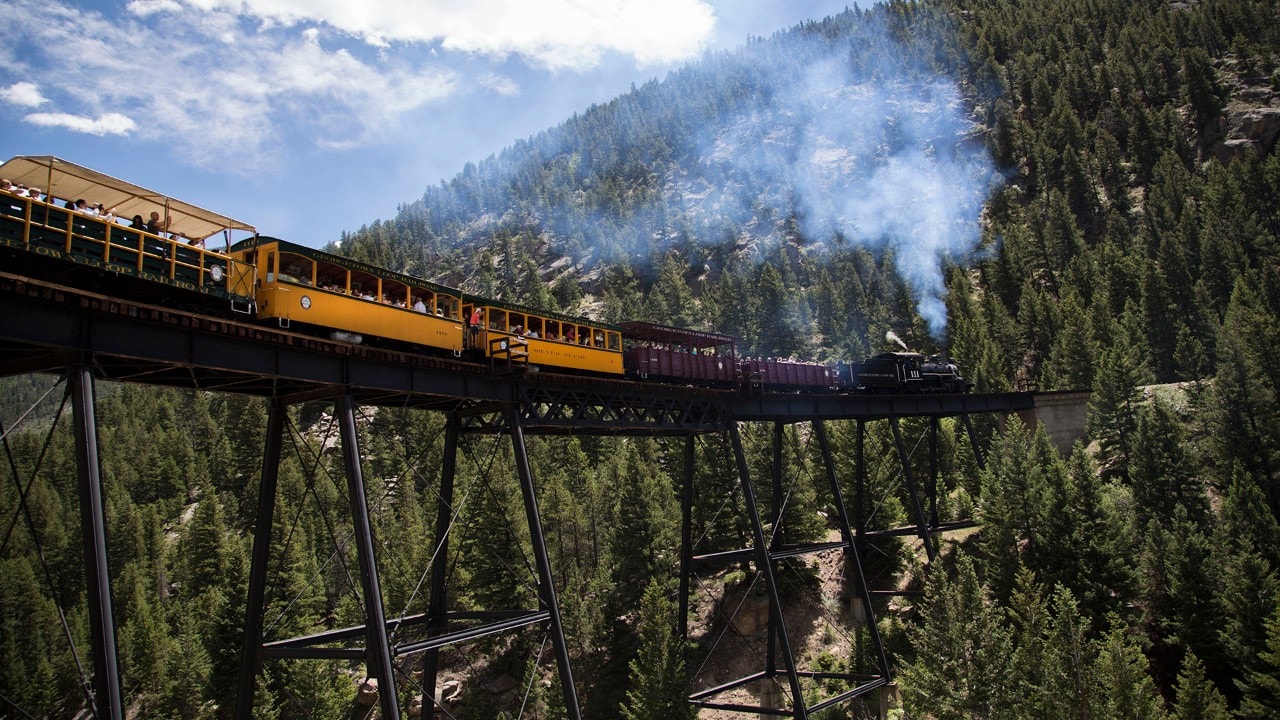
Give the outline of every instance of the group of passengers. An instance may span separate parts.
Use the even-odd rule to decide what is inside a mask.
[[[658,342],[647,340],[637,340],[630,343],[632,347],[650,348],[669,351],[675,353],[711,356],[715,356],[719,352],[715,346],[709,346],[701,347],[694,345],[686,345],[682,343],[675,343],[669,344],[665,342]]]
[[[75,200],[66,199],[63,205],[67,210],[86,216],[100,218],[107,222],[113,222],[117,221],[115,208],[105,209],[102,203],[90,203],[82,198]],[[45,195],[41,189],[36,187],[28,187],[22,184],[15,184],[7,179],[0,178],[0,191],[8,192],[17,196],[52,204],[56,204],[56,199],[49,195]]]
[[[152,211],[145,221],[140,214],[136,214],[126,223],[130,229],[141,230],[160,237],[202,248],[206,245],[203,238],[189,238],[182,232],[169,233],[169,217],[162,217],[158,211]],[[106,209],[102,203],[91,203],[82,198],[74,200],[66,199],[62,205],[65,209],[87,217],[92,217],[108,223],[126,224],[125,218],[116,216],[116,208]],[[46,195],[40,188],[12,183],[9,179],[0,178],[0,190],[20,197],[56,205],[58,200],[51,195]]]
[[[512,326],[511,332],[518,337],[536,339],[541,337],[545,339],[588,346],[593,345],[591,332],[584,332],[579,336],[575,335],[575,330],[571,327],[567,328],[562,336],[548,330],[544,336],[539,334],[536,329],[531,328],[526,330],[523,325]],[[594,347],[604,347],[604,333],[596,332],[594,340]],[[493,329],[498,329],[495,324]]]
[[[510,327],[510,332],[520,338],[544,339],[587,346],[604,347],[604,334],[596,331],[593,344],[591,331],[587,331],[577,334],[574,326],[566,325],[562,334],[558,335],[549,329],[543,334],[539,334],[537,330],[532,328],[527,329],[521,324],[516,324]],[[473,336],[478,334],[485,326],[483,308],[474,307],[469,317],[468,325]],[[504,329],[498,318],[491,318],[488,324],[488,329],[502,332]]]
[[[0,191],[6,192],[16,196],[40,201],[44,201],[47,197],[39,187],[28,187],[23,184],[16,184],[12,183],[7,179],[0,179]]]
[[[365,289],[362,283],[352,283],[352,296],[371,301],[378,302],[400,308],[408,307],[417,312],[426,314],[430,310],[420,294],[412,296],[412,304],[407,306],[404,298],[398,295],[394,296],[390,293],[383,293],[380,299],[373,291]],[[306,269],[299,265],[290,265],[280,279],[307,285],[311,284]],[[322,276],[317,284],[320,289],[330,292],[346,294],[346,289],[330,277]],[[443,316],[445,312],[440,308],[435,308],[434,315]]]

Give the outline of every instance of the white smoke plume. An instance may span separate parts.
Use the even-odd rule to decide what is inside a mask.
[[[885,333],[885,340],[896,343],[898,345],[905,351],[909,351],[909,347],[894,331],[890,330]]]
[[[858,57],[849,46],[815,38],[798,76],[794,65],[759,63],[750,67],[772,94],[767,104],[750,107],[707,139],[702,154],[706,184],[722,193],[699,199],[705,211],[712,201],[726,216],[749,222],[795,213],[807,242],[826,242],[839,235],[845,242],[892,250],[896,267],[910,286],[919,311],[934,338],[943,338],[946,326],[942,264],[948,257],[960,262],[975,249],[980,237],[978,218],[988,193],[1000,180],[954,81],[933,71],[909,66],[896,52],[876,52],[895,45],[880,36]]]

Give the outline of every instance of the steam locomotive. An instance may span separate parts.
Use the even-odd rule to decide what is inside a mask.
[[[503,369],[549,369],[714,387],[802,392],[960,393],[970,388],[954,363],[912,352],[885,352],[855,364],[738,358],[732,336],[640,322],[615,325],[498,301],[257,233],[252,226],[55,157],[18,156],[0,165],[0,176],[12,184],[0,190],[0,248],[8,266],[36,276],[91,284],[106,294],[185,305],[201,312],[237,316],[351,343],[372,342],[483,360]],[[94,215],[69,199],[87,198],[111,212]],[[225,245],[220,249],[205,247],[221,234]],[[251,236],[232,244],[233,231]]]

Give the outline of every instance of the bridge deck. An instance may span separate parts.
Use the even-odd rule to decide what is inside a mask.
[[[0,272],[0,376],[31,372],[58,372],[85,356],[91,357],[96,378],[299,400],[329,397],[346,387],[360,404],[485,413],[486,408],[515,402],[524,405],[530,432],[596,434],[684,434],[722,430],[731,420],[786,422],[919,416],[943,417],[972,413],[1007,412],[1034,408],[1032,393],[905,396],[765,393],[754,397],[738,392],[542,372],[507,375],[492,373],[487,365],[393,349],[347,344],[283,329],[107,297],[83,290]],[[483,421],[472,428],[483,431]]]

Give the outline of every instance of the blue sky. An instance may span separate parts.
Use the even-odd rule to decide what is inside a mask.
[[[842,11],[847,0],[90,0],[3,0],[0,4],[0,155],[56,155],[253,224],[262,232],[316,247],[337,239],[342,231],[394,216],[397,206],[418,199],[427,188],[513,143],[690,61],[707,50],[733,48],[745,40]]]

